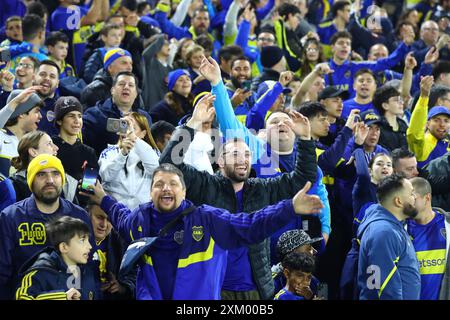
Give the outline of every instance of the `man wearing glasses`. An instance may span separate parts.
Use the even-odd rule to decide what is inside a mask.
[[[24,89],[28,88],[32,86],[35,75],[39,67],[39,63],[38,60],[31,56],[23,56],[20,60],[15,70],[15,79],[16,77],[15,89]]]

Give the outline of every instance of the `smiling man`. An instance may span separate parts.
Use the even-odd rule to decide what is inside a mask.
[[[4,209],[0,214],[0,234],[2,234],[2,242],[0,246],[0,299],[13,299],[20,267],[30,258],[39,251],[48,245],[48,238],[46,233],[45,224],[51,219],[61,216],[70,216],[86,222],[91,230],[91,223],[87,213],[83,209],[60,197],[65,179],[64,169],[59,159],[51,155],[41,154],[31,161],[27,170],[27,183],[32,192],[31,196]]]
[[[43,100],[44,105],[41,109],[42,120],[39,124],[39,129],[46,132],[51,136],[59,133],[53,123],[54,119],[54,105],[59,96],[56,91],[59,85],[59,78],[60,70],[57,64],[50,60],[45,60],[40,63],[39,68],[35,76],[34,84],[41,86],[37,92],[38,94]]]
[[[323,207],[320,198],[305,194],[311,185],[310,181],[290,200],[285,200],[257,211],[252,214],[242,213],[232,214],[228,211],[207,205],[194,206],[191,202],[185,199],[187,190],[182,172],[172,164],[163,163],[153,172],[151,192],[152,202],[144,204],[132,211],[125,206],[106,195],[99,182],[94,188],[95,194],[90,199],[96,203],[107,213],[115,229],[128,241],[144,237],[158,237],[141,259],[136,285],[137,299],[172,300],[220,299],[222,285],[226,269],[228,250],[238,248],[259,242],[300,214],[316,213]],[[247,160],[226,169],[233,172],[233,179],[240,180],[246,178],[250,157],[249,151],[244,156]],[[241,157],[231,142],[225,152],[231,152],[230,157]],[[197,258],[192,260],[194,253]]]
[[[106,128],[107,118],[121,118],[131,112],[134,111],[144,115],[147,119],[150,126],[152,124],[151,117],[146,111],[137,108],[135,102],[138,98],[138,81],[135,75],[129,71],[122,71],[115,76],[112,84],[111,93],[111,98],[101,101],[94,107],[90,108],[84,112],[82,119],[84,124],[83,127],[83,138],[84,142],[95,150],[98,156],[106,148],[108,144],[116,144],[119,136],[115,133],[107,132]]]

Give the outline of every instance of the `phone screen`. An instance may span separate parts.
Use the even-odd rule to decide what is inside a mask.
[[[98,177],[98,173],[96,169],[92,168],[86,168],[84,172],[82,181],[81,185],[81,189],[84,191],[91,192],[92,194],[92,190],[90,190],[87,188],[91,185],[95,185]]]

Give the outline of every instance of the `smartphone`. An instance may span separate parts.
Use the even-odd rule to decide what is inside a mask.
[[[360,122],[361,120],[361,119],[360,115],[355,115],[354,120],[355,124],[356,122]]]
[[[0,62],[4,62],[6,63],[10,61],[11,59],[10,49],[5,49],[1,51],[0,52]]]
[[[245,90],[245,91],[249,91],[251,87],[251,80],[246,80],[241,83],[241,88]]]
[[[86,167],[84,170],[81,185],[81,191],[92,194],[94,194],[94,190],[87,188],[91,185],[95,185],[98,178],[98,170],[94,168]]]
[[[122,119],[108,118],[107,120],[107,124],[106,128],[108,132],[123,134],[126,134],[128,129],[128,124],[126,120]]]

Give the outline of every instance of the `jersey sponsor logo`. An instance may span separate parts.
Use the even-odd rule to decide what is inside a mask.
[[[204,235],[203,228],[203,226],[193,226],[192,229],[192,236],[194,240],[198,242],[201,241]]]
[[[22,237],[19,240],[19,245],[22,246],[38,245],[42,245],[46,243],[46,232],[44,224],[40,222],[30,224],[25,222],[18,225],[18,230]]]
[[[446,249],[437,249],[433,250],[422,251],[416,252],[417,258],[419,262],[420,268],[420,275],[433,274],[442,274],[445,272],[446,260]]]

